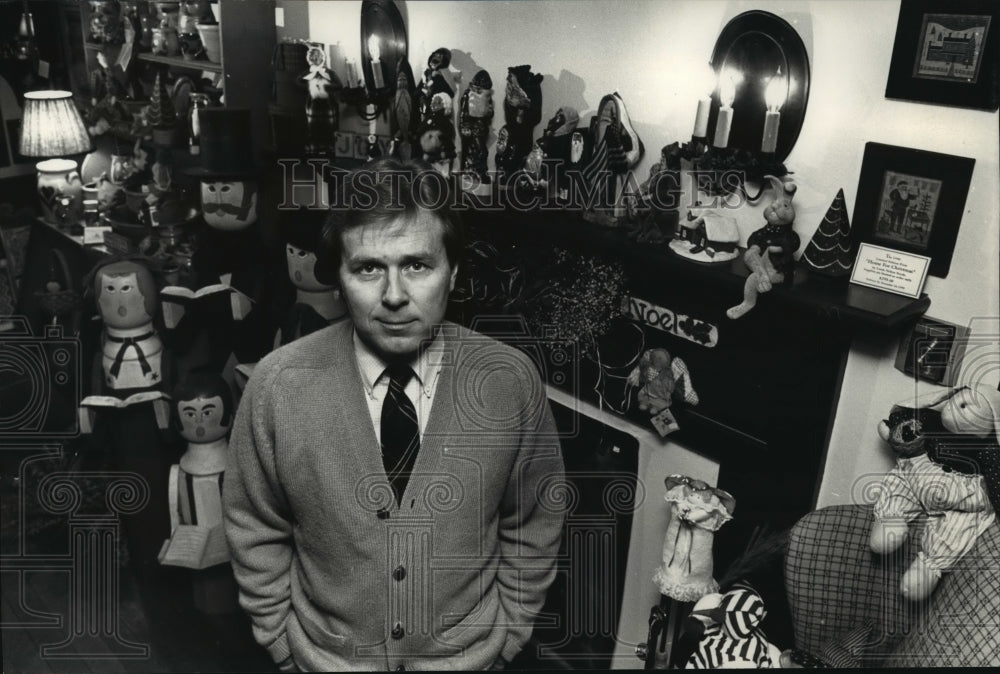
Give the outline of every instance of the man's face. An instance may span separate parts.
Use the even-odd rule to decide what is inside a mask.
[[[206,398],[200,397],[190,400],[182,400],[177,403],[177,409],[182,429],[181,436],[190,442],[203,444],[215,441],[225,436],[228,431],[228,426],[222,423],[224,405],[221,397],[216,396]]]
[[[372,350],[385,359],[408,358],[416,354],[423,340],[431,338],[431,329],[443,320],[450,291],[454,288],[457,269],[449,263],[444,244],[444,228],[440,220],[430,212],[422,210],[413,221],[397,221],[387,225],[366,225],[347,230],[342,235],[342,256],[339,274],[342,293],[360,339]]]

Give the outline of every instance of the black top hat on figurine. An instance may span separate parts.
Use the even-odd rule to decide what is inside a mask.
[[[199,111],[201,166],[187,170],[188,175],[201,181],[201,202],[204,220],[211,228],[222,231],[240,231],[252,225],[257,219],[257,180],[264,170],[257,164],[253,149],[252,118],[250,109],[239,108],[206,108]]]
[[[193,167],[186,172],[193,177],[203,180],[229,181],[254,179],[260,175],[261,169],[254,154],[251,110],[244,108],[229,108],[217,107],[200,109],[199,113],[201,166]]]

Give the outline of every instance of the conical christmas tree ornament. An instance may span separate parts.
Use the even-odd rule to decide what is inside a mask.
[[[852,245],[850,239],[850,224],[846,208],[843,190],[840,189],[828,210],[823,220],[804,251],[801,260],[806,263],[812,272],[833,277],[842,277],[849,274],[853,262]]]

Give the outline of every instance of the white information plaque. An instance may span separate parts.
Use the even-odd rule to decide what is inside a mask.
[[[919,298],[926,280],[931,257],[908,253],[868,243],[861,243],[850,279],[852,283],[915,298]]]

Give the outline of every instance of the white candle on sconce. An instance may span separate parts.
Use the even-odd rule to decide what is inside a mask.
[[[736,88],[739,75],[732,72],[725,72],[720,75],[719,87],[720,91],[720,106],[716,122],[713,146],[722,149],[727,147],[733,119],[733,112],[732,105],[735,98]]]
[[[378,118],[376,114],[376,108],[374,104],[367,104],[367,113],[370,117],[369,126],[369,135],[375,138],[377,129],[377,122]]]
[[[772,78],[765,91],[765,102],[767,107],[761,149],[762,153],[774,153],[776,149],[780,119],[780,108],[787,99],[788,80],[782,76],[779,68],[777,74]]]
[[[716,78],[715,73],[709,64],[705,64],[704,70],[698,78],[699,87],[703,86],[705,90],[702,97],[698,100],[695,123],[692,135],[698,138],[706,138],[707,134],[710,110],[711,106],[711,92],[715,85]]]
[[[355,64],[349,58],[345,58],[345,66],[347,77],[347,88],[355,88],[358,84],[358,78]]]
[[[371,59],[371,65],[373,77],[373,85],[376,90],[381,89],[384,85],[384,81],[380,57],[380,47],[378,35],[372,34],[368,40],[368,48]]]

